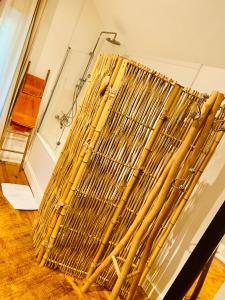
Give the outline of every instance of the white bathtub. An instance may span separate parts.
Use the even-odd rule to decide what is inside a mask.
[[[39,133],[37,133],[33,142],[27,159],[25,163],[24,170],[34,195],[36,201],[40,204],[44,191],[52,172],[57,159],[55,154],[42,137]]]

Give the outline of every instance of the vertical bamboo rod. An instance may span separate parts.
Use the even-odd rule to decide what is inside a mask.
[[[49,240],[51,234],[54,228],[58,215],[55,213],[53,216],[46,235],[38,253],[37,260],[38,263],[40,263],[44,253],[45,247],[45,242]],[[68,194],[68,190],[69,190],[73,182],[76,172],[80,165],[81,162],[78,158],[78,162],[75,164],[73,166],[67,186],[62,197],[63,198],[59,201],[63,203],[65,200],[66,195]],[[85,95],[86,94],[87,96],[90,92],[93,80],[99,64],[100,59],[101,61],[101,56],[98,56],[93,69],[92,72],[91,77],[87,86]],[[57,173],[60,161],[59,160],[53,171],[53,173],[45,190],[45,192],[43,198],[45,197],[48,190],[52,183],[52,181],[55,177]],[[61,157],[63,155],[67,148],[67,142],[66,142],[61,153]],[[75,126],[75,122],[70,129],[71,134],[74,128],[72,127]],[[84,148],[81,150],[81,158],[83,154],[83,152],[82,151]],[[98,120],[97,118],[93,123]],[[88,136],[91,137],[91,135]]]
[[[86,94],[89,94],[90,88],[91,90],[91,85],[93,78],[98,66],[99,62],[101,58],[101,55],[97,57],[95,64],[92,71],[91,78],[89,79],[89,83],[86,88]],[[48,190],[52,183],[52,179],[55,178],[56,175],[58,170],[59,165],[61,162],[59,159],[55,167],[54,168],[52,175],[45,190],[45,192],[43,196],[43,198],[45,197],[48,191]],[[64,146],[60,156],[62,156],[66,149],[68,145],[67,146],[67,141]],[[70,133],[73,131],[75,124],[74,122],[70,129]],[[70,136],[70,134],[68,135]],[[78,112],[79,114],[79,111]]]
[[[86,278],[89,278],[93,272],[104,250],[104,248],[110,237],[113,229],[117,221],[119,216],[125,205],[132,189],[136,181],[141,169],[145,162],[148,155],[152,148],[152,146],[158,135],[162,126],[167,119],[170,112],[171,105],[178,99],[178,97],[182,91],[182,87],[176,83],[172,90],[169,98],[152,134],[149,139],[145,147],[139,160],[138,166],[134,171],[132,176],[129,181],[124,191],[117,207],[110,222],[104,235],[97,253],[91,265]]]
[[[152,253],[144,271],[141,277],[140,284],[141,285],[149,271],[150,271],[151,267],[163,246],[166,240],[173,228],[183,209],[191,195],[196,185],[200,178],[202,173],[206,167],[217,147],[224,134],[223,130],[222,132],[218,132],[211,148],[210,148],[208,153],[200,167],[197,171],[190,186],[177,207],[176,208],[171,217],[165,229],[160,237],[160,239],[157,243]]]
[[[64,203],[69,192],[74,181],[83,159],[87,149],[87,145],[85,144],[82,148],[79,156],[77,162],[73,164],[69,179],[65,189],[62,196],[59,201],[60,205]],[[95,117],[91,125],[89,135],[88,133],[87,143],[91,140],[97,125],[102,113],[104,107],[109,93],[105,93],[103,97]],[[99,94],[100,93],[101,94],[108,84],[113,85],[121,65],[122,60],[119,60],[114,71],[112,75],[111,80],[110,81],[107,75],[107,81],[108,82],[104,81],[100,88]],[[44,241],[48,241],[52,233],[56,223],[58,216],[59,215],[55,213],[53,216],[46,235]],[[43,243],[40,249],[37,259],[38,263],[42,260],[45,247]],[[93,73],[97,70],[98,60],[97,59]],[[90,81],[88,88],[87,86],[87,93],[90,91],[91,83]]]
[[[116,78],[109,95],[102,112],[97,125],[93,133],[92,139],[88,148],[85,154],[78,170],[76,176],[68,194],[64,202],[64,205],[58,217],[53,230],[49,239],[49,243],[47,247],[46,251],[41,261],[40,265],[43,266],[48,257],[50,252],[52,248],[60,227],[63,218],[66,212],[65,205],[69,204],[78,185],[86,169],[87,164],[92,154],[94,148],[97,142],[101,132],[104,126],[111,109],[114,100],[121,83],[121,80],[125,71],[128,61],[124,59],[121,59],[122,62],[120,67]]]
[[[115,285],[110,295],[109,300],[115,300],[119,294],[121,286],[125,281],[134,257],[138,248],[140,242],[146,230],[160,210],[161,209],[172,183],[177,171],[187,152],[190,147],[195,139],[199,129],[206,120],[207,116],[213,105],[216,99],[218,93],[214,93],[214,94],[204,106],[202,116],[199,120],[194,120],[192,126],[184,140],[173,159],[173,163],[170,169],[167,177],[164,183],[160,192],[157,200],[154,204],[148,216],[144,220],[136,233],[134,238],[131,244],[129,252],[121,271],[121,275],[119,276]]]
[[[155,186],[152,190],[147,199],[144,205],[140,210],[135,220],[125,235],[117,245],[110,255],[108,255],[98,268],[95,271],[89,279],[87,279],[83,287],[82,286],[82,291],[86,291],[89,287],[104,269],[111,261],[112,256],[116,256],[124,246],[129,240],[132,235],[139,224],[141,224],[140,228],[135,236],[125,263],[124,264],[121,273],[121,275],[118,279],[111,294],[109,299],[112,300],[116,298],[125,279],[128,273],[134,256],[138,247],[140,241],[144,232],[161,208],[174,177],[179,167],[181,162],[184,158],[188,150],[195,138],[198,131],[201,126],[205,121],[211,108],[214,103],[217,96],[215,91],[203,107],[201,117],[199,120],[194,120],[192,125],[188,133],[177,152],[173,156],[170,161],[171,167],[163,172]],[[144,217],[149,208],[149,203],[151,203],[158,193],[161,189],[157,200],[154,204],[148,216],[143,221],[143,217]]]
[[[137,274],[142,273],[150,252],[147,247],[153,250],[165,230],[160,224],[166,224],[193,180],[195,172],[199,169],[207,153],[224,118],[225,110],[220,110],[213,127],[199,153],[199,140],[206,136],[212,108],[207,116],[207,123],[203,122],[197,130],[193,141],[188,149],[184,158],[180,160],[178,169],[171,174],[177,157],[175,157],[192,127],[192,119],[201,124],[201,114],[193,112],[197,107],[199,112],[200,105],[196,105],[199,97],[198,93],[182,89],[171,105],[168,121],[163,123],[143,163],[140,163],[145,149],[152,136],[173,88],[174,83],[163,76],[129,60],[108,116],[105,110],[109,100],[107,95],[112,96],[111,89],[106,89],[108,82],[114,71],[117,63],[115,57],[103,55],[90,88],[90,95],[85,94],[80,114],[76,116],[74,128],[66,143],[67,148],[60,158],[60,163],[45,197],[42,202],[39,218],[34,228],[34,240],[36,252],[42,262],[45,254],[45,265],[54,268],[58,266],[61,271],[83,279],[92,266],[95,271],[87,280],[93,278],[102,266],[101,260],[106,266],[97,276],[96,282],[111,291],[117,279],[121,280],[120,272],[116,272],[112,264],[123,271],[126,263],[129,274],[122,278],[122,282],[116,283],[121,296],[132,297],[132,291],[139,281]],[[107,115],[101,133],[95,133],[102,115]],[[141,169],[133,183],[131,179],[141,164]],[[150,224],[145,231],[141,226],[144,219]],[[134,258],[129,250],[138,243]],[[136,235],[140,236],[144,235],[138,241],[134,239]],[[112,223],[112,228],[109,227],[113,217],[116,224]],[[125,201],[120,204],[125,193]],[[111,255],[115,249],[119,253]],[[41,245],[45,246],[40,254]],[[161,192],[164,188],[165,198]],[[150,216],[152,209],[155,215]],[[127,258],[131,261],[130,267]],[[104,262],[109,258],[109,263]]]
[[[138,267],[138,272],[131,285],[127,299],[128,300],[132,300],[136,290],[140,279],[147,261],[153,243],[155,239],[157,234],[170,211],[179,194],[179,186],[178,188],[174,188],[170,196],[162,210],[154,225],[152,232],[149,236]],[[188,174],[190,169],[195,163],[198,158],[199,153],[202,147],[208,136],[213,124],[215,116],[224,98],[224,95],[218,93],[217,99],[213,106],[208,118],[207,122],[205,126],[199,134],[199,137],[194,149],[190,154],[181,170],[180,170],[176,179],[178,182],[183,180],[183,178],[186,178]]]
[[[64,243],[64,247],[67,248],[69,243],[68,241],[65,245]],[[87,224],[84,224],[83,232],[84,231],[85,233],[85,225]],[[54,252],[57,246],[56,244],[54,247]],[[66,220],[62,222],[65,224],[66,222]],[[75,202],[76,204],[76,201],[74,201],[73,200],[73,205],[74,203]],[[113,108],[114,111],[115,107],[115,105]],[[70,240],[70,238],[67,239]],[[117,99],[118,101],[118,96]],[[68,213],[67,216],[69,215]],[[119,98],[120,98],[120,97],[119,96]],[[131,101],[131,103],[132,103],[132,102]],[[131,104],[130,103],[130,105],[131,105]],[[79,192],[78,191],[78,193],[79,193]],[[78,197],[79,197],[79,196],[78,195]],[[85,200],[85,199],[84,198],[84,200]],[[97,201],[97,203],[98,203],[98,202]],[[88,211],[88,208],[87,209]],[[63,229],[62,230],[63,232]],[[63,233],[62,232],[62,234],[63,234]],[[52,257],[51,256],[51,258],[52,258]]]

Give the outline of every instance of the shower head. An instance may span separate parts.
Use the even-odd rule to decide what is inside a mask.
[[[114,38],[109,38],[111,37],[107,38],[106,39],[106,40],[114,45],[115,45],[119,46],[120,44],[120,42],[116,40],[115,36]]]

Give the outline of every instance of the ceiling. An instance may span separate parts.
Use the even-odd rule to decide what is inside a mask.
[[[219,0],[157,0],[93,0],[100,18],[105,27],[104,29],[117,31],[119,33],[121,42],[125,45],[128,54],[148,55],[177,60],[200,63],[212,66],[225,68],[225,0]]]

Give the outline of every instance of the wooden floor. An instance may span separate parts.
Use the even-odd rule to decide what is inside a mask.
[[[202,288],[198,297],[196,298],[199,300],[213,300],[216,294],[222,285],[225,281],[225,266],[221,261],[216,258],[214,258],[211,265]],[[196,282],[185,297],[184,300],[186,300],[190,299],[190,297],[196,284]],[[224,298],[225,300],[225,296],[224,294]]]
[[[31,234],[31,226],[36,212],[26,211],[18,211],[12,208],[0,191],[0,300],[15,299],[24,299],[28,300],[37,299],[43,300],[48,299],[65,299],[103,300],[107,299],[108,292],[95,290],[86,294],[82,294],[74,283],[73,279],[65,276],[61,273],[45,268],[41,268],[36,264],[33,250]],[[225,280],[225,265],[218,260],[214,259],[198,299],[201,300],[212,300],[220,287]],[[18,166],[14,164],[8,164],[0,163],[0,182],[16,183],[21,184],[27,184],[27,181],[23,173],[18,173]],[[137,296],[135,300],[146,299],[143,295]],[[190,291],[184,299],[190,299]]]
[[[72,278],[65,277],[64,274],[45,268],[39,267],[35,261],[32,243],[31,232],[31,225],[34,219],[35,213],[30,211],[20,211],[13,209],[0,192],[0,300],[14,299],[18,300],[23,299],[29,300],[36,299],[44,300],[51,299],[65,299],[103,300],[107,299],[108,291],[93,291],[82,295],[74,283]],[[24,174],[18,172],[18,166],[14,164],[8,164],[0,163],[0,182],[27,184],[27,182]],[[147,299],[142,295],[136,297],[137,300]]]

